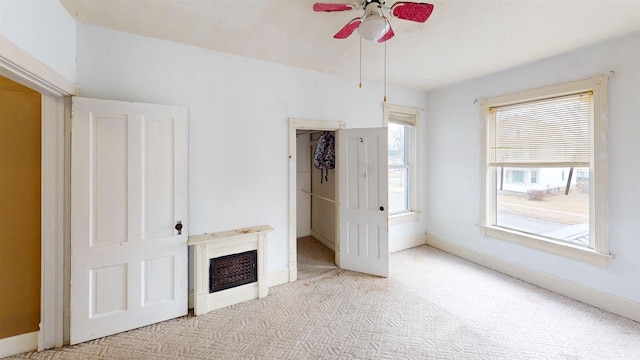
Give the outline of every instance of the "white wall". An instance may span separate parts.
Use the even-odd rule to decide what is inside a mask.
[[[59,1],[55,0],[22,1],[17,0],[0,0],[0,34],[26,52],[42,62],[71,82],[75,82],[76,78],[76,22],[66,11]]]
[[[296,230],[296,238],[307,236],[311,234],[311,196],[301,191],[303,190],[310,191],[311,187],[311,160],[310,133],[307,133],[297,136],[296,159],[297,182],[296,211]]]
[[[311,196],[311,230],[314,237],[330,249],[335,250],[336,230],[340,227],[336,225],[336,172],[336,168],[323,171],[312,165],[311,170],[310,189],[313,194],[321,197]],[[318,132],[311,135],[310,149],[310,153],[314,154],[320,137],[322,133]],[[332,131],[331,133],[336,140],[336,134]],[[325,200],[330,198],[333,202]]]
[[[155,103],[188,105],[190,112],[189,144],[190,160],[189,180],[190,192],[190,235],[263,224],[270,224],[276,230],[268,234],[269,272],[288,268],[288,118],[345,121],[347,127],[379,127],[382,123],[382,84],[364,82],[363,89],[358,89],[358,79],[334,76],[220,53],[203,49],[78,24],[78,63],[77,82],[82,96]],[[388,86],[389,103],[425,108],[424,92]],[[425,224],[421,221],[393,229],[392,234],[406,236],[424,232]]]
[[[427,92],[427,106],[426,161],[429,175],[424,185],[428,192],[426,209],[427,231],[430,235],[460,247],[496,258],[640,303],[640,164],[638,157],[640,150],[640,34],[634,34],[507,71]],[[480,166],[480,126],[479,109],[473,100],[585,78],[614,71],[609,81],[608,195],[610,252],[616,256],[604,269],[511,243],[483,236],[477,226],[479,222]]]

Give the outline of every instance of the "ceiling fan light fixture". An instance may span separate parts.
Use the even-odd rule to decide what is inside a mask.
[[[387,20],[384,16],[376,15],[368,15],[360,25],[357,30],[360,36],[365,39],[373,41],[377,41],[383,37],[387,32],[390,26]]]

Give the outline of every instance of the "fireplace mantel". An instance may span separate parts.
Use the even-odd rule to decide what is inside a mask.
[[[270,225],[263,225],[247,228],[189,236],[188,244],[194,248],[194,311],[195,315],[201,315],[213,310],[221,308],[245,301],[265,297],[268,293],[268,282],[266,268],[266,249],[267,233],[274,230]],[[257,282],[243,285],[212,293],[209,292],[209,269],[210,259],[245,252],[257,249]]]

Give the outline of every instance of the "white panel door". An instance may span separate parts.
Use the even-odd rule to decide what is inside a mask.
[[[387,128],[374,128],[372,129],[346,129],[338,131],[338,154],[337,158],[339,174],[339,248],[340,268],[386,277],[388,276],[388,181]]]
[[[188,127],[188,112],[185,107],[134,103],[74,97],[72,101],[71,190],[71,269],[70,340],[73,344],[185,315],[188,310],[187,238],[188,230],[187,205]]]

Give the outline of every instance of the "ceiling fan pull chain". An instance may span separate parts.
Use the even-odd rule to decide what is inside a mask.
[[[360,46],[359,65],[359,88],[362,88],[362,39],[360,36],[359,46]]]
[[[383,100],[386,104],[387,98],[386,93],[387,79],[386,81],[387,73],[387,43],[385,40],[384,45],[384,98]]]

